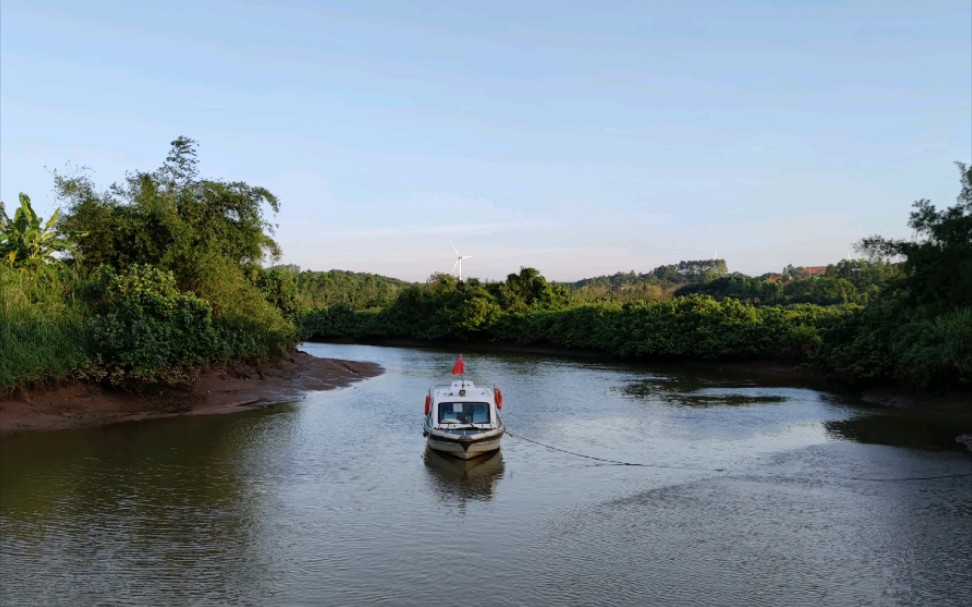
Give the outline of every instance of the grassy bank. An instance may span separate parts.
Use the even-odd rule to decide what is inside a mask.
[[[0,396],[8,394],[17,387],[61,382],[84,376],[92,365],[87,327],[90,317],[88,310],[77,295],[78,276],[69,270],[50,268],[31,274],[16,271],[0,266],[0,353]]]

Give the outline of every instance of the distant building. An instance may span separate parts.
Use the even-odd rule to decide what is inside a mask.
[[[799,267],[787,266],[783,274],[775,273],[770,273],[765,275],[764,281],[771,283],[782,282],[786,283],[798,278],[809,278],[825,276],[828,266],[819,266]]]

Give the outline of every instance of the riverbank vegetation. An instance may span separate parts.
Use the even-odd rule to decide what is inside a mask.
[[[501,282],[463,281],[439,273],[420,284],[375,275],[340,271],[317,272],[290,266],[263,266],[281,254],[266,214],[279,211],[279,202],[270,191],[243,183],[200,178],[194,141],[179,137],[159,170],[129,174],[124,182],[99,192],[87,176],[55,176],[55,188],[66,209],[44,222],[23,195],[12,219],[0,211],[0,396],[24,387],[80,379],[126,389],[188,383],[203,368],[273,359],[289,352],[300,339],[488,343],[590,350],[631,358],[729,361],[766,360],[811,365],[840,380],[858,386],[896,381],[931,389],[968,389],[972,377],[972,170],[961,165],[961,189],[957,204],[940,211],[927,201],[917,201],[908,223],[917,237],[912,242],[870,237],[859,246],[866,259],[845,260],[824,268],[785,267],[781,273],[754,277],[729,272],[724,260],[688,260],[640,273],[630,272],[565,283],[548,282],[536,268],[524,267]]]
[[[130,173],[125,182],[100,193],[87,176],[55,176],[55,189],[68,208],[45,223],[38,219],[25,195],[12,219],[0,208],[0,260],[0,395],[31,385],[82,379],[130,389],[185,383],[206,366],[247,362],[277,357],[291,350],[297,340],[296,288],[291,274],[261,267],[261,260],[280,256],[264,211],[276,212],[280,205],[269,191],[243,183],[203,179],[197,173],[196,146],[192,139],[177,138],[164,164],[157,171]]]
[[[424,284],[407,286],[388,305],[365,308],[343,303],[304,311],[301,327],[308,338],[381,340],[399,338],[426,341],[485,342],[592,350],[632,358],[711,360],[716,361],[771,360],[808,365],[855,387],[894,382],[931,390],[968,390],[972,381],[972,169],[959,164],[961,189],[956,205],[939,211],[927,200],[917,201],[908,223],[916,235],[913,241],[890,240],[874,235],[858,245],[866,259],[847,260],[822,268],[786,267],[782,273],[754,277],[728,273],[724,260],[686,261],[641,274],[623,273],[564,284],[549,283],[536,269],[525,267],[502,282],[458,281],[449,275],[435,274]]]

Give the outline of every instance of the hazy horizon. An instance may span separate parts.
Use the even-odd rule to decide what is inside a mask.
[[[495,276],[483,277],[469,274],[464,266],[463,273],[463,280],[470,279],[475,279],[485,282],[504,282],[509,274],[517,274],[523,268],[536,268],[544,278],[551,282],[566,283],[574,283],[584,280],[633,272],[640,275],[649,274],[659,266],[642,269],[619,270],[598,274],[586,275],[578,278],[562,279],[551,277],[535,266],[526,264],[509,271],[501,276]],[[438,273],[456,276],[457,271],[435,271],[423,278],[413,280],[366,270],[348,270],[344,268],[311,268],[280,261],[267,264],[270,266],[297,265],[301,271],[312,271],[324,273],[331,271],[339,271],[372,274],[413,283],[418,282],[424,282]],[[740,273],[755,278],[767,274],[781,274],[787,265],[791,265],[795,268],[802,267],[814,267],[834,265],[843,260],[837,260],[832,262],[819,264],[786,264],[778,269],[755,273],[747,273],[733,268],[727,263],[728,274]],[[859,256],[854,258],[843,258],[846,259],[867,259]],[[708,261],[687,259],[682,261]],[[673,265],[678,265],[675,261]]]

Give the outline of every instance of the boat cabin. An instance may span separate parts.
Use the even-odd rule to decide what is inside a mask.
[[[429,413],[431,426],[436,427],[455,425],[481,424],[496,425],[498,418],[493,390],[475,386],[473,382],[466,380],[455,380],[448,386],[441,386],[434,389],[432,395],[432,405]]]

